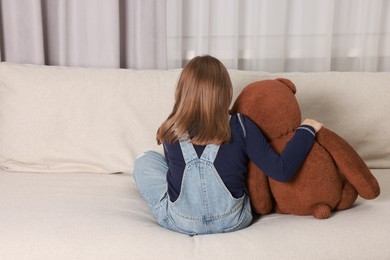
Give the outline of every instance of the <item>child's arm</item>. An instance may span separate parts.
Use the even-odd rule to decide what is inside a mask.
[[[296,131],[294,135],[286,145],[286,146],[279,156],[267,141],[261,131],[252,121],[247,118],[243,117],[246,133],[246,145],[248,157],[268,176],[280,182],[286,182],[291,179],[301,166],[310,150],[314,142],[315,134],[322,126],[322,124],[312,119],[304,120],[301,125]]]

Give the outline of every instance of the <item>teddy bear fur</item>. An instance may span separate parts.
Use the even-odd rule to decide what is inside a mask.
[[[341,137],[324,126],[317,134],[313,146],[303,164],[291,180],[285,183],[278,182],[266,176],[253,162],[249,162],[249,169],[247,183],[253,209],[256,213],[267,214],[274,210],[279,213],[302,215],[312,215],[319,219],[329,218],[332,211],[350,208],[359,194],[363,199],[373,199],[379,196],[380,190],[379,184],[357,152]],[[257,81],[245,87],[237,98],[232,108],[232,113],[241,113],[253,121],[261,130],[276,152],[280,154],[301,123],[301,112],[295,95],[297,87],[289,79],[280,79]]]

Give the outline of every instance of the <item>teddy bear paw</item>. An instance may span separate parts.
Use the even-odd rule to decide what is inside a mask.
[[[315,206],[314,205],[313,212],[313,216],[318,219],[325,219],[330,217],[331,215],[331,210],[330,206],[324,203],[320,203]]]

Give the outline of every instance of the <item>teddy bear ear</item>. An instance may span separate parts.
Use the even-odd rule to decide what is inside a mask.
[[[291,89],[294,94],[295,94],[297,90],[295,84],[291,81],[289,79],[283,78],[276,78],[275,80],[279,81],[287,86]]]

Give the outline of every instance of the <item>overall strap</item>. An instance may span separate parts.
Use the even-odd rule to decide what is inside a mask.
[[[186,140],[181,140],[180,143],[179,141],[185,163],[187,164],[192,161],[198,159],[198,156],[192,143],[191,144],[189,139]]]
[[[208,144],[205,148],[202,154],[200,159],[203,160],[208,161],[212,163],[214,162],[220,147],[220,145],[210,144]]]

